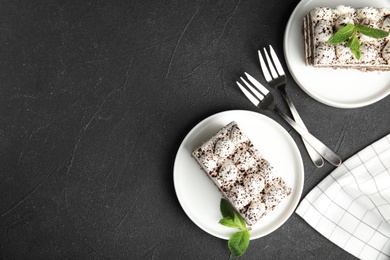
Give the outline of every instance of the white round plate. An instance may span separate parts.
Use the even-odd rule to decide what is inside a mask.
[[[284,52],[286,61],[290,72],[297,83],[306,93],[315,99],[323,103],[334,107],[345,108],[354,108],[368,105],[380,100],[390,94],[390,72],[366,72],[350,69],[346,69],[316,68],[305,65],[304,56],[304,42],[302,30],[302,23],[304,16],[316,7],[324,6],[333,8],[339,5],[345,5],[355,7],[390,7],[390,0],[303,0],[296,6],[289,20],[285,31],[284,40]]]
[[[173,173],[175,190],[179,201],[184,211],[193,222],[202,229],[212,235],[226,240],[237,230],[223,226],[218,223],[222,217],[219,207],[222,196],[218,189],[202,170],[190,153],[210,138],[220,129],[232,121],[236,121],[244,133],[250,138],[254,145],[274,167],[280,175],[292,189],[292,194],[279,204],[275,209],[253,226],[250,232],[252,240],[267,235],[282,225],[293,213],[301,197],[304,179],[304,170],[301,155],[294,141],[284,128],[270,118],[255,112],[236,110],[232,110],[213,115],[203,120],[190,131],[180,145],[175,160]]]

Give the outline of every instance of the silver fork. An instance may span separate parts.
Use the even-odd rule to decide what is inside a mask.
[[[260,51],[258,51],[261,69],[266,80],[270,86],[280,91],[286,102],[296,123],[298,123],[302,128],[307,129],[304,123],[291,100],[287,94],[285,88],[287,81],[283,68],[274,50],[270,44],[270,54],[272,58],[272,62],[267,52],[266,48],[263,48],[266,59],[267,60],[268,68],[265,63],[262,55]],[[323,158],[309,144],[303,138],[303,142],[310,157],[314,164],[318,167],[322,167],[324,164]]]
[[[299,125],[279,109],[275,104],[273,95],[262,85],[255,79],[247,73],[244,73],[248,79],[254,86],[249,83],[242,77],[240,77],[241,81],[245,84],[244,86],[237,81],[236,83],[242,91],[246,96],[253,104],[261,109],[268,110],[274,110],[301,135],[302,138],[306,141],[325,159],[335,166],[339,166],[342,162],[340,158],[329,148],[306,130]]]

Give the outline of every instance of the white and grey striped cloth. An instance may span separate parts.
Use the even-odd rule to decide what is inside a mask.
[[[390,259],[390,133],[351,157],[338,167],[311,191],[301,202],[296,211],[302,218],[321,234],[351,254],[361,259]]]

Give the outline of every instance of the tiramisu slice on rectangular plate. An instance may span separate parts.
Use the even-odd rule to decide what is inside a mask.
[[[388,34],[390,31],[390,8],[378,8],[372,7],[354,8],[342,5],[335,8],[325,7],[318,7],[309,12],[304,18],[303,23],[304,47],[306,64],[316,67],[343,68],[352,68],[367,71],[386,71],[390,70],[390,36],[383,36],[379,37],[374,31],[383,31]],[[330,44],[328,40],[346,25],[349,25],[351,37],[343,42],[338,44]]]
[[[243,134],[236,122],[233,121],[221,129],[213,136],[201,146],[192,152],[192,155],[200,165],[202,169],[218,188],[223,195],[243,218],[248,225],[254,225],[261,218],[271,211],[285,198],[291,193],[291,189],[285,183],[281,177],[276,174],[274,169],[270,164],[259,152],[254,146],[247,136]]]

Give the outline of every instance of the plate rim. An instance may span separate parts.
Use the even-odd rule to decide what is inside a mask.
[[[220,117],[236,113],[237,114],[245,114],[248,116],[255,116],[268,123],[282,131],[284,135],[289,141],[289,145],[294,151],[294,157],[299,158],[299,161],[295,161],[295,166],[297,170],[295,178],[297,183],[294,192],[294,196],[286,208],[286,213],[282,215],[280,223],[278,223],[272,228],[265,232],[255,235],[251,234],[251,240],[263,237],[273,232],[285,223],[292,215],[300,202],[302,195],[304,183],[304,166],[302,157],[299,149],[295,141],[285,128],[271,118],[263,114],[248,110],[228,110],[213,114],[201,120],[191,129],[183,139],[176,153],[173,168],[173,178],[175,193],[180,205],[184,212],[194,224],[204,231],[213,236],[227,240],[230,238],[222,234],[217,234],[200,225],[186,209],[186,205],[183,201],[183,199],[178,192],[177,167],[177,161],[181,151],[189,138],[197,132],[201,126],[212,120],[216,120]]]
[[[357,108],[367,106],[379,101],[390,95],[390,84],[384,87],[383,91],[379,91],[378,94],[366,100],[362,101],[356,101],[348,103],[345,103],[332,100],[329,99],[311,91],[301,82],[295,73],[288,55],[289,50],[288,43],[290,31],[292,30],[292,23],[295,18],[300,10],[310,3],[317,2],[321,3],[326,2],[328,6],[335,6],[344,4],[346,5],[357,6],[357,4],[353,4],[353,2],[349,1],[348,4],[340,0],[327,1],[325,0],[301,0],[294,9],[289,18],[287,24],[285,28],[283,42],[283,48],[285,60],[290,73],[299,87],[307,94],[311,97],[320,102],[326,105],[338,108]],[[379,6],[374,4],[368,0],[360,0],[364,2],[367,2],[367,6]],[[390,73],[385,71],[381,73]],[[317,6],[323,5],[322,3]]]

